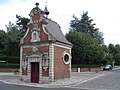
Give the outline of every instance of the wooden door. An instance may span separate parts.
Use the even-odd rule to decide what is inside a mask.
[[[39,83],[39,63],[37,62],[31,62],[31,82],[35,83]]]

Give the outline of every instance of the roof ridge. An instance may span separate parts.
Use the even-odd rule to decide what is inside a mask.
[[[46,19],[55,23],[61,28],[59,24],[55,21],[50,18],[46,18]]]

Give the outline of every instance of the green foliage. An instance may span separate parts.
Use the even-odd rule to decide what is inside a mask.
[[[97,40],[92,37],[91,36],[89,33],[86,33],[74,31],[70,31],[70,32],[66,34],[66,38],[74,45],[72,49],[72,63],[75,64],[96,64],[101,63],[102,59],[103,61],[103,56],[104,56],[102,48],[97,41]]]
[[[88,16],[88,12],[86,12],[81,15],[81,19],[79,19],[75,16],[73,16],[73,19],[75,20],[71,20],[70,25],[71,28],[69,29],[74,30],[78,32],[81,32],[88,33],[94,38],[97,40],[98,40],[99,44],[103,44],[104,43],[103,39],[104,40],[102,36],[103,36],[103,33],[98,31],[100,30],[97,28],[95,28],[95,25],[97,24],[92,23],[93,21],[94,20],[89,17]]]
[[[19,48],[20,50],[19,45],[21,36],[20,35],[20,31],[19,31],[17,26],[10,22],[9,23],[7,26],[6,24],[7,32],[5,32],[2,30],[0,30],[0,67],[9,68],[13,68],[17,67],[18,68],[19,66],[19,62],[20,64],[19,60],[20,62],[19,56],[20,52],[19,54],[20,51]]]
[[[115,63],[116,65],[120,65],[120,53],[116,54],[114,56]]]
[[[0,68],[19,68],[20,58],[18,57],[14,57],[8,56],[10,57],[4,56],[0,56]]]
[[[114,61],[116,65],[120,65],[120,45],[118,44],[115,45],[111,43],[107,46],[108,45],[102,45],[104,52],[104,57],[103,64],[113,64]]]
[[[5,44],[4,46],[6,35],[5,31],[1,30],[0,31],[0,56],[3,56],[5,53]]]
[[[30,20],[27,18],[19,16],[21,15],[16,15],[17,20],[16,24],[18,25],[20,29],[21,35],[23,37],[28,27],[28,25],[27,25]]]
[[[0,68],[19,68],[20,65],[19,64],[9,63],[0,63]]]
[[[20,62],[19,63],[20,48],[19,46],[20,40],[23,36],[24,35],[26,30],[27,30],[27,24],[29,21],[29,19],[16,15],[17,20],[18,18],[17,23],[17,25],[13,25],[15,24],[9,21],[9,23],[7,26],[6,24],[7,32],[5,32],[2,30],[0,30],[0,62],[5,61],[5,63],[0,63],[1,65],[5,67],[5,66],[8,67],[18,67],[17,63],[18,65]]]
[[[72,63],[75,64],[89,64],[90,67],[90,64],[100,64],[104,61],[105,57],[103,47],[102,48],[103,42],[103,33],[98,31],[100,30],[94,26],[97,25],[93,23],[93,18],[92,20],[89,16],[88,18],[88,12],[85,12],[85,14],[84,12],[82,16],[81,14],[81,19],[77,18],[74,14],[73,19],[72,21],[71,19],[70,25],[71,29],[70,27],[70,32],[66,34],[66,38],[74,45],[72,49]]]
[[[20,62],[20,58],[18,57],[4,56],[0,56],[0,61],[5,61],[5,63],[10,63],[19,64]]]
[[[7,29],[5,40],[4,44],[5,50],[5,55],[10,56],[19,56],[19,45],[21,37],[20,32],[17,26],[10,22],[8,23],[10,24],[6,25]]]
[[[106,58],[107,64],[111,64],[111,66],[114,60],[113,59],[113,55],[112,54],[108,54],[107,56],[106,54]]]

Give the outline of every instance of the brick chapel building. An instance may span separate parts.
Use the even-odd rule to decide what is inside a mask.
[[[67,40],[61,31],[61,29],[59,25],[54,21],[51,20],[47,18],[47,16],[49,13],[47,9],[47,7],[46,6],[44,11],[43,11],[38,7],[39,3],[36,3],[36,7],[31,10],[29,15],[30,17],[30,21],[28,24],[28,28],[24,36],[21,40],[20,45],[20,79],[27,82],[39,83],[43,83],[45,81],[53,81],[60,78],[65,78],[70,77],[71,67],[71,52],[72,44],[68,41]]]

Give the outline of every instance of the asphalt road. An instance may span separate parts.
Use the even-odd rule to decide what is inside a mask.
[[[120,90],[120,69],[116,70],[112,71],[114,70],[111,71],[105,71],[106,74],[103,76],[93,80],[89,81],[85,83],[79,84],[81,85],[77,85],[74,87],[79,88],[83,89],[81,88],[88,90]]]
[[[0,90],[85,90],[83,89],[79,89],[75,88],[77,89],[69,88],[44,88],[36,87],[26,86],[14,85],[10,84],[6,84],[2,82],[0,82]]]
[[[105,73],[105,75],[100,77],[86,82],[81,84],[77,84],[73,86],[66,87],[52,88],[46,88],[36,87],[26,86],[14,85],[10,84],[6,84],[2,82],[0,82],[0,90],[120,90],[120,68],[119,70],[109,71],[101,72],[104,73]]]

